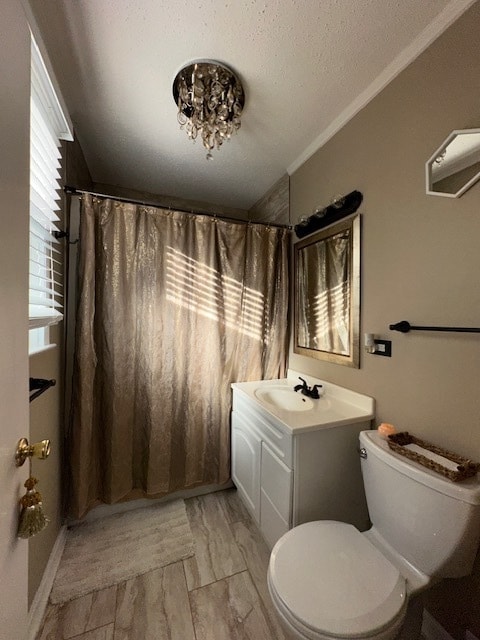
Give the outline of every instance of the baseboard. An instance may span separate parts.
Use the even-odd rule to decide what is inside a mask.
[[[161,498],[140,498],[114,504],[110,505],[102,504],[94,507],[80,520],[68,520],[68,526],[73,526],[80,523],[91,522],[102,518],[121,513],[178,499],[186,499],[230,488],[234,486],[232,481],[230,480],[220,486],[219,484],[201,486],[190,489],[180,490],[169,494]]]
[[[422,634],[426,640],[454,640],[452,637],[440,624],[428,611],[424,608],[423,613]]]
[[[63,526],[60,530],[52,550],[40,584],[38,588],[28,614],[29,619],[26,640],[35,640],[40,628],[48,602],[49,597],[66,542],[67,527]]]

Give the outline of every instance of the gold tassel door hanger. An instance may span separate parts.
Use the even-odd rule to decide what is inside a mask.
[[[28,538],[34,536],[45,528],[49,522],[43,511],[42,498],[41,494],[34,487],[39,481],[31,475],[25,482],[24,485],[27,489],[26,493],[20,500],[21,509],[19,519],[18,533],[17,534],[19,538]]]
[[[39,482],[36,478],[32,476],[32,470],[31,459],[34,457],[43,460],[49,457],[50,451],[50,440],[46,439],[29,446],[27,438],[22,438],[18,441],[15,456],[15,463],[17,467],[22,466],[28,459],[29,463],[29,471],[30,475],[23,485],[27,490],[24,496],[20,500],[20,509],[17,535],[21,538],[28,538],[35,535],[44,529],[50,520],[44,515],[41,494],[36,490],[35,485]],[[30,379],[31,382],[37,379]],[[34,396],[30,396],[30,401],[33,397]]]

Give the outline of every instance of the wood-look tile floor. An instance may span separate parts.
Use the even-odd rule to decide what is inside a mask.
[[[288,640],[279,626],[268,592],[266,580],[269,552],[257,528],[239,499],[235,489],[184,500],[195,544],[194,556],[61,605],[49,604],[37,640]]]

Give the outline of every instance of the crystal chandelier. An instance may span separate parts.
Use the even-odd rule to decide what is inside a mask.
[[[195,140],[200,133],[204,147],[207,149],[207,160],[213,157],[211,152],[214,148],[219,149],[224,140],[229,140],[234,132],[238,131],[241,125],[241,116],[245,100],[243,87],[239,79],[231,69],[217,62],[200,60],[191,63],[181,69],[177,74],[173,83],[173,95],[178,108],[178,120],[181,129],[185,129],[189,138]]]

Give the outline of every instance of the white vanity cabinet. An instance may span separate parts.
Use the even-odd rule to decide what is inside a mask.
[[[275,415],[275,408],[266,407],[250,392],[259,384],[266,385],[271,381],[260,383],[233,383],[232,438],[232,478],[242,500],[255,520],[270,548],[289,529],[304,522],[320,519],[329,519],[349,522],[364,531],[369,525],[358,452],[358,435],[361,430],[369,429],[373,415],[373,400],[369,398],[372,409],[359,409],[357,417],[346,423],[342,420],[319,425],[309,426],[295,424],[285,424],[288,412],[279,412],[283,419]],[[292,383],[285,381],[286,388],[294,387]],[[333,403],[333,392],[328,401]]]

